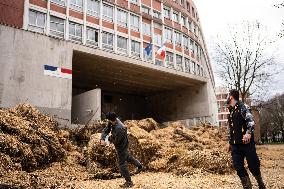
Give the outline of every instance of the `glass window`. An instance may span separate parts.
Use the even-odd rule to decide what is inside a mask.
[[[162,30],[162,25],[158,23],[155,23],[154,21],[154,28]]]
[[[182,56],[178,55],[176,55],[176,69],[180,71],[182,71],[183,70],[182,65]]]
[[[182,0],[180,1],[182,6],[184,5],[184,0]]]
[[[118,9],[117,12],[117,20],[118,24],[123,26],[126,27],[127,27],[127,21],[128,13],[125,11]]]
[[[133,15],[135,14],[130,14],[130,25],[132,30],[139,31],[139,16]]]
[[[188,2],[186,2],[186,7],[188,12],[190,13],[190,3]]]
[[[181,18],[182,24],[184,26],[186,26],[186,19],[183,15]]]
[[[62,37],[63,39],[64,35],[64,31],[65,23],[63,19],[52,16],[50,16],[50,34],[55,36]]]
[[[94,16],[99,17],[99,12],[100,8],[99,10],[100,7],[99,0],[87,0],[87,13]]]
[[[162,44],[162,36],[158,34],[155,33],[154,36],[154,43],[159,46],[163,45]]]
[[[171,18],[170,9],[171,8],[165,7],[164,8],[164,17],[170,19]]]
[[[117,49],[118,51],[123,53],[126,54],[127,54],[127,38],[119,36],[117,38]]]
[[[133,56],[140,57],[140,42],[139,42],[132,40],[131,43],[131,55]]]
[[[155,10],[153,10],[153,16],[160,19],[161,17],[161,13]]]
[[[155,61],[155,65],[162,66],[163,66],[163,61],[156,59]]]
[[[86,35],[87,43],[88,44],[98,46],[98,31],[94,29],[87,27],[87,32],[86,30],[87,37]]]
[[[142,26],[143,34],[147,35],[151,35],[151,24],[143,22]]]
[[[43,13],[31,10],[29,12],[29,29],[34,31],[42,33],[44,32],[45,24],[45,14]]]
[[[196,74],[196,65],[194,61],[192,61],[192,73],[195,74]]]
[[[190,40],[190,49],[192,53],[194,53],[193,44],[193,40]]]
[[[169,52],[166,52],[166,63],[168,68],[174,69],[173,53]]]
[[[192,30],[192,24],[190,20],[188,20],[188,27],[191,32]]]
[[[195,17],[195,10],[193,6],[192,9],[192,16]]]
[[[138,0],[130,0],[131,3],[138,4]]]
[[[113,50],[113,34],[106,32],[102,32],[102,42],[103,48],[111,50]]]
[[[178,12],[173,12],[173,21],[177,22],[178,23],[179,23],[179,19]]]
[[[175,32],[175,42],[177,45],[181,45],[181,41],[182,41],[181,37],[182,37],[181,33],[177,32]]]
[[[109,5],[105,4],[103,4],[103,19],[108,21],[113,22],[113,7]]]
[[[82,26],[83,25],[79,24],[73,22],[69,22],[69,35],[71,40],[81,41],[82,37]]]
[[[189,38],[186,36],[184,36],[184,40],[183,41],[185,49],[189,50]]]
[[[65,6],[66,1],[64,0],[51,0],[52,3],[54,3]]]
[[[185,58],[185,72],[190,73],[190,60],[187,58]]]
[[[70,8],[80,11],[82,11],[83,4],[83,0],[70,0]]]
[[[172,42],[172,30],[169,28],[165,28],[165,38],[168,42]]]
[[[142,12],[150,15],[150,8],[146,7],[147,6],[142,5]]]

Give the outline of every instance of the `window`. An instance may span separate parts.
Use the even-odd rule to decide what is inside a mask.
[[[86,39],[86,43],[91,45],[98,46],[98,31],[94,29],[87,27],[87,29],[86,33],[87,31],[86,35],[87,33]]]
[[[70,0],[70,8],[74,9],[75,10],[82,11],[83,4],[83,0]]]
[[[190,73],[190,60],[187,58],[185,58],[185,72]]]
[[[139,16],[133,15],[135,14],[130,14],[130,25],[132,30],[139,31]]]
[[[52,3],[54,3],[65,6],[65,0],[51,0]]]
[[[81,41],[82,37],[82,25],[80,24],[75,23],[71,22],[69,22],[69,36],[71,40],[80,41]]]
[[[158,34],[155,33],[154,36],[154,43],[159,46],[163,45],[162,44],[162,36]]]
[[[100,7],[99,0],[88,0],[87,3],[87,13],[94,16],[99,17],[99,12],[100,8],[99,10]]]
[[[151,24],[143,22],[142,26],[143,34],[146,35],[151,35]]]
[[[64,36],[64,30],[65,24],[63,23],[65,23],[63,19],[52,16],[50,16],[50,33],[51,35],[63,38]]]
[[[173,21],[177,22],[178,23],[179,23],[179,19],[178,12],[173,12]]]
[[[188,12],[190,13],[190,3],[188,2],[186,2],[186,7]]]
[[[29,27],[28,25],[29,30],[31,30],[37,32],[43,33],[45,28],[45,14],[43,13],[31,10],[29,12]]]
[[[163,66],[163,61],[156,59],[155,61],[155,65],[162,66]]]
[[[193,44],[193,40],[190,40],[190,49],[192,53],[194,53]]]
[[[127,54],[127,38],[119,36],[117,38],[117,50],[122,53]]]
[[[192,24],[190,20],[188,22],[188,27],[191,32],[192,30]]]
[[[169,28],[165,28],[165,39],[170,42],[172,42],[172,30]]]
[[[162,25],[158,23],[155,23],[154,21],[154,28],[161,30],[162,30]]]
[[[182,56],[178,55],[176,55],[176,68],[178,71],[182,71],[183,70],[182,65]]]
[[[103,48],[111,50],[113,50],[113,34],[105,32],[103,32],[102,35],[102,42]]]
[[[161,17],[161,13],[155,10],[153,10],[153,16],[160,19]]]
[[[170,19],[171,18],[170,9],[171,8],[165,7],[164,8],[164,17]]]
[[[197,64],[197,68],[196,73],[198,75],[200,75],[200,65]]]
[[[182,38],[181,40],[182,36],[181,33],[177,32],[175,32],[175,42],[177,45],[181,45],[181,44]]]
[[[146,7],[147,6],[142,5],[142,12],[150,15],[150,8]]]
[[[195,17],[195,10],[193,6],[192,9],[192,16]]]
[[[103,19],[108,21],[113,22],[113,7],[109,5],[105,4],[103,4]]]
[[[127,27],[127,19],[128,15],[127,12],[119,9],[117,11],[117,20],[118,24],[123,26],[126,27]]]
[[[189,38],[186,36],[184,36],[184,41],[183,39],[184,46],[186,50],[189,50]]]
[[[181,18],[182,24],[184,26],[186,26],[186,19],[183,15]]]
[[[136,57],[140,57],[140,42],[139,42],[132,40],[131,43],[131,55]]]
[[[169,52],[166,52],[166,59],[167,67],[173,69],[174,69],[174,68],[173,53]]]
[[[180,1],[182,6],[184,5],[184,0],[182,0]]]
[[[196,74],[196,69],[195,64],[196,66],[195,62],[192,61],[192,70],[193,74]]]
[[[131,3],[138,4],[138,0],[130,0]]]
[[[198,44],[194,43],[194,54],[197,53],[197,45]]]

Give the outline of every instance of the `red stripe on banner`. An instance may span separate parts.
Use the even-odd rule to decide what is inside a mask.
[[[63,73],[72,74],[72,70],[63,68],[61,68],[61,72]]]

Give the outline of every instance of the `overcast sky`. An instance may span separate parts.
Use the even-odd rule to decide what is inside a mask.
[[[280,30],[282,21],[284,23],[284,9],[278,9],[272,6],[276,3],[284,0],[194,0],[197,7],[199,13],[205,39],[208,45],[209,53],[213,40],[217,35],[222,36],[229,23],[230,24],[240,22],[244,20],[249,20],[253,21],[257,20],[266,25],[269,30],[271,34],[275,33]],[[278,93],[284,93],[284,71],[274,79],[273,84],[269,90],[269,95],[272,96]],[[284,38],[283,38],[277,42],[277,49],[278,59],[280,63],[284,65]],[[216,78],[216,84],[219,86],[221,82],[219,78]],[[214,63],[211,58],[211,60],[214,68]],[[217,77],[217,74],[214,75]]]

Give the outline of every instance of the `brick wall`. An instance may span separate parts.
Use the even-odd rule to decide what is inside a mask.
[[[0,3],[0,23],[21,28],[22,28],[23,24],[24,3],[24,0],[1,0]]]

